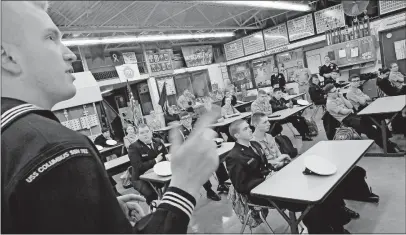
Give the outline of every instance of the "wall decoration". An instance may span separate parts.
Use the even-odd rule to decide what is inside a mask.
[[[124,61],[125,64],[137,64],[137,60],[135,52],[126,52],[122,53],[122,54]]]
[[[379,0],[379,9],[380,15],[386,14],[400,9],[406,8],[406,1],[402,0]]]
[[[330,29],[338,27],[342,27],[345,26],[345,18],[343,6],[342,4],[339,4],[334,6],[318,11],[314,13],[315,18],[315,22],[317,34],[320,34],[325,32],[327,28],[327,25],[330,22],[337,22],[337,26],[336,24],[332,25],[328,25]]]
[[[315,35],[313,19],[312,14],[310,14],[300,17],[287,21],[287,25],[288,31],[289,41],[293,41]]]
[[[226,60],[229,61],[244,56],[244,53],[242,39],[240,39],[224,44],[224,49],[226,57]]]
[[[176,90],[174,82],[174,80],[173,76],[168,76],[170,77],[165,77],[157,79],[157,82],[160,95],[161,94],[163,87],[163,85],[166,81],[166,85],[167,95],[174,95],[176,94]]]
[[[173,54],[173,50],[171,49],[162,49],[157,52],[151,51],[146,51],[147,56],[147,60],[148,60],[151,72],[151,76],[158,76],[162,75],[171,74],[174,72],[172,61]]]
[[[199,46],[181,47],[181,48],[187,67],[193,67],[211,64],[213,59],[213,49],[211,45],[202,45],[204,46]]]
[[[265,50],[265,46],[264,39],[262,32],[263,31],[260,31],[258,32],[242,38],[243,43],[244,53],[246,56],[252,54],[260,52]]]
[[[276,26],[263,30],[264,39],[265,43],[266,50],[272,49],[278,47],[289,44],[287,29],[286,23],[283,23]]]

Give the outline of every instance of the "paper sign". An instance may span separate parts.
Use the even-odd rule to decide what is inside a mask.
[[[126,53],[122,53],[122,54],[125,64],[137,64],[137,59],[135,53],[136,52],[124,52]]]
[[[358,47],[354,47],[352,48],[351,49],[351,57],[358,57]]]
[[[394,42],[394,46],[396,55],[396,59],[399,60],[406,59],[406,39]]]
[[[339,52],[339,58],[345,58],[346,56],[346,50],[344,49],[340,49]]]

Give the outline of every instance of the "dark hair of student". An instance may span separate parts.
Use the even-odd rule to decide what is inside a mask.
[[[391,69],[384,67],[382,68],[381,68],[378,70],[380,75],[384,74],[391,71],[389,70]]]

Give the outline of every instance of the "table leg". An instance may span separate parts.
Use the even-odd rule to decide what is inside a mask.
[[[156,187],[154,184],[149,181],[148,182],[157,194],[158,196],[158,200],[162,200],[163,194],[161,189]]]
[[[381,123],[380,123],[374,118],[370,116],[368,117],[381,129],[382,135],[383,146],[384,154],[385,157],[391,157],[400,156],[404,156],[405,154],[404,152],[398,153],[388,153],[387,150],[387,143],[386,138],[387,140],[387,135],[386,131],[387,129],[387,125],[385,119],[381,120]],[[379,153],[366,153],[365,156],[380,156],[383,154]],[[396,117],[397,113],[390,119],[390,123]]]
[[[299,233],[298,226],[299,224],[310,210],[312,209],[314,205],[308,205],[304,211],[303,211],[301,215],[297,220],[295,212],[293,212],[289,211],[289,217],[285,214],[283,210],[280,209],[276,203],[271,200],[269,200],[269,201],[281,215],[287,222],[289,225],[291,229],[291,233],[293,234],[297,234]]]

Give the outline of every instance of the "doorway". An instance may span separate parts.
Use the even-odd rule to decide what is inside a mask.
[[[381,53],[383,65],[384,66],[389,68],[391,63],[395,62],[398,64],[400,72],[405,75],[406,73],[406,58],[401,59],[397,58],[395,47],[395,43],[398,43],[403,40],[406,40],[406,27],[401,27],[381,32],[380,31],[379,38],[380,36]],[[401,53],[398,53],[398,57],[399,55]],[[404,50],[403,53],[405,53]]]

